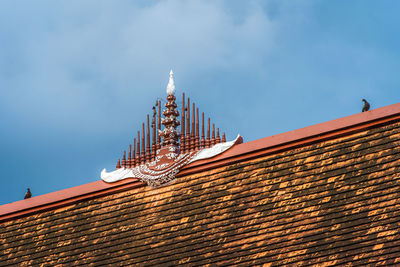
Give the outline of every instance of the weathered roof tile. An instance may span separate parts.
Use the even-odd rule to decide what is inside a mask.
[[[144,265],[148,266],[185,264],[189,266],[218,265],[230,265],[247,266],[269,264],[273,266],[292,265],[300,266],[312,264],[321,266],[355,264],[394,264],[399,262],[400,243],[400,122],[393,121],[385,125],[377,126],[324,141],[320,141],[224,166],[180,177],[171,185],[156,189],[142,187],[88,199],[63,207],[3,222],[0,229],[0,266],[13,265]]]

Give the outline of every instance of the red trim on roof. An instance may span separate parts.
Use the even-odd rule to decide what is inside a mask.
[[[188,174],[229,164],[240,161],[249,159],[285,149],[292,148],[299,145],[302,145],[329,138],[333,138],[344,134],[348,134],[356,131],[360,131],[369,127],[395,120],[400,119],[400,103],[395,104],[379,108],[366,112],[356,114],[326,122],[268,137],[240,144],[233,147],[224,153],[213,158],[197,161],[185,166],[179,174],[180,177]]]
[[[146,184],[135,179],[127,179],[110,184],[106,183],[101,180],[78,186],[50,193],[18,201],[0,206],[0,221],[8,220],[12,218],[19,217],[45,210],[52,209],[72,204],[81,200],[106,195],[112,192],[112,193],[129,190],[130,189],[145,186]]]
[[[358,131],[384,123],[396,120],[400,120],[400,103],[388,106],[326,122],[284,133],[237,145],[220,155],[213,158],[199,161],[190,164],[184,167],[178,176],[182,176],[197,172],[206,170],[265,155],[279,151],[292,148],[306,144],[336,137]],[[128,190],[134,188],[145,186],[145,184],[135,179],[126,179],[121,181],[109,184],[101,180],[87,184],[42,195],[0,206],[0,221],[3,221],[22,216],[71,204],[82,200]]]

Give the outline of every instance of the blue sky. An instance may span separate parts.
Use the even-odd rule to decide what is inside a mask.
[[[130,143],[158,97],[164,97],[170,68],[174,70],[178,100],[183,90],[225,132],[230,140],[239,133],[249,141],[361,112],[362,98],[369,100],[373,109],[399,102],[400,88],[400,32],[399,1],[340,0],[336,1],[289,0],[263,1],[107,1],[98,0],[76,1],[9,1],[0,1],[0,134],[2,185],[0,192],[0,205],[22,199],[28,186],[35,196],[98,180],[102,168],[113,169],[117,160]]]

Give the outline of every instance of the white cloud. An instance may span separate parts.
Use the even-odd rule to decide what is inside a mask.
[[[181,79],[183,85],[188,78],[198,78],[218,70],[233,71],[250,71],[262,68],[263,57],[274,43],[274,30],[276,21],[272,23],[258,2],[250,2],[238,21],[237,14],[227,11],[227,7],[223,2],[205,1],[171,1],[155,2],[145,6],[136,5],[129,1],[117,2],[103,1],[67,2],[58,2],[48,1],[41,4],[29,4],[23,9],[13,6],[4,7],[0,31],[0,38],[10,40],[0,56],[3,60],[1,69],[7,69],[7,64],[14,64],[14,68],[8,69],[6,74],[0,76],[1,82],[7,89],[0,92],[4,109],[14,114],[17,119],[29,121],[38,126],[70,131],[74,129],[86,132],[105,130],[104,123],[110,124],[115,117],[115,127],[128,118],[132,121],[144,118],[143,109],[150,110],[154,98],[163,94],[167,79],[169,68],[176,69],[177,80]]]

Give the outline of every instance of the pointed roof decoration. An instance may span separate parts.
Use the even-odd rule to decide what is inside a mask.
[[[161,101],[157,101],[158,110],[153,106],[153,114],[151,126],[150,125],[149,115],[147,115],[147,128],[143,122],[142,126],[142,147],[140,147],[140,132],[139,130],[133,144],[134,152],[137,143],[137,153],[131,154],[131,150],[132,144],[129,145],[129,158],[126,157],[126,152],[124,151],[122,160],[118,159],[116,171],[108,172],[104,169],[101,174],[101,178],[106,182],[113,182],[128,178],[137,178],[146,183],[152,187],[158,187],[172,182],[175,178],[175,176],[183,166],[197,160],[213,157],[225,151],[234,145],[243,141],[240,135],[234,140],[229,142],[225,142],[225,133],[223,133],[222,143],[219,137],[219,128],[217,128],[217,137],[215,137],[215,124],[213,123],[212,139],[210,139],[210,129],[211,121],[208,117],[207,137],[205,137],[204,113],[202,113],[201,126],[202,131],[201,136],[199,131],[200,127],[199,109],[192,102],[192,119],[190,112],[190,99],[188,98],[185,106],[185,95],[183,92],[182,105],[182,115],[177,109],[173,71],[171,70],[169,76],[169,81],[166,88],[167,96],[167,100],[163,114],[164,118],[161,118]],[[177,119],[181,114],[181,122]],[[152,141],[150,145],[150,136],[152,136]],[[180,132],[177,128],[181,125]],[[156,125],[156,115],[158,123]]]
[[[176,98],[175,97],[175,87],[173,77],[173,73],[171,69],[169,78],[169,82],[167,86],[167,102],[165,106],[166,108],[162,114],[166,117],[161,121],[164,126],[164,130],[160,134],[163,140],[162,144],[163,146],[168,145],[173,145],[177,150],[178,142],[180,135],[177,130],[177,127],[181,124],[177,118],[179,116],[179,112],[177,110],[177,105],[175,102]]]
[[[167,86],[167,90],[166,91],[168,95],[175,95],[175,88],[173,76],[173,72],[171,68],[169,76],[169,81]]]

